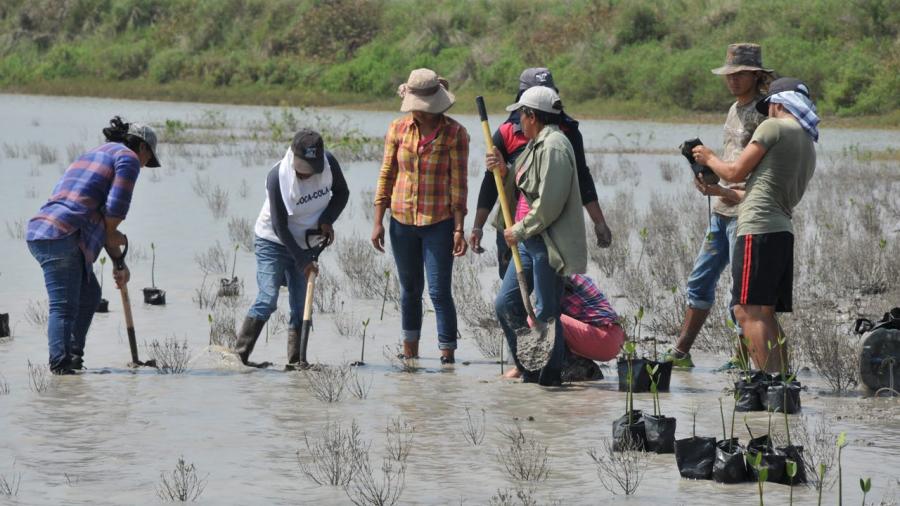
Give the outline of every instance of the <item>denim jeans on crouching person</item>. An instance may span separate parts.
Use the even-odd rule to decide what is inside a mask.
[[[457,313],[452,295],[453,241],[454,220],[450,219],[426,226],[405,225],[391,218],[389,228],[389,235],[400,282],[402,331],[404,341],[419,341],[421,333],[423,308],[422,299],[426,274],[429,293],[436,315],[439,350],[453,350],[457,348]]]
[[[721,274],[730,262],[736,237],[737,218],[724,216],[713,212],[709,227],[687,283],[687,293],[689,306],[696,309],[709,310],[715,302],[716,286]],[[731,308],[728,308],[732,321],[737,325]]]
[[[537,320],[545,323],[555,320],[555,329],[550,329],[557,337],[548,362],[540,371],[527,371],[517,359],[517,333],[528,329],[527,315],[520,292],[514,263],[510,262],[495,301],[496,313],[517,367],[524,372],[525,381],[538,381],[542,384],[552,384],[559,380],[565,354],[565,342],[562,325],[560,321],[562,296],[564,291],[564,279],[550,266],[546,246],[541,236],[536,236],[519,243],[518,248],[529,290],[535,295],[534,309]]]
[[[75,233],[62,239],[28,241],[29,250],[42,267],[49,301],[48,336],[49,364],[52,371],[57,372],[67,369],[80,369],[82,365],[86,336],[101,297],[99,284],[92,270],[87,268],[84,255],[79,246],[79,234]]]
[[[256,320],[267,321],[277,307],[280,286],[287,286],[289,293],[290,324],[292,328],[299,328],[303,313],[303,305],[305,301],[306,279],[301,267],[297,266],[293,257],[285,246],[256,236],[254,243],[257,269],[258,296],[246,315]]]

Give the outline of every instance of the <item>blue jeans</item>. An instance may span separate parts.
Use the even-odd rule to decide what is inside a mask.
[[[100,288],[93,271],[87,268],[84,255],[79,246],[79,233],[61,239],[28,241],[29,250],[42,267],[49,301],[48,335],[49,363],[51,370],[56,371],[81,366],[87,333],[100,300]]]
[[[301,267],[297,266],[293,257],[285,246],[256,236],[254,243],[257,269],[258,296],[246,315],[257,320],[266,321],[276,309],[280,286],[287,286],[289,291],[290,321],[291,328],[300,328],[303,311],[303,305],[305,301],[306,279]]]
[[[524,372],[525,381],[539,381],[543,384],[550,384],[559,379],[565,355],[565,342],[560,318],[561,312],[561,302],[564,290],[564,279],[550,266],[546,246],[541,236],[536,236],[519,243],[518,248],[521,258],[523,271],[528,284],[529,291],[535,294],[535,316],[538,321],[547,323],[555,319],[555,344],[548,362],[541,371],[527,371],[519,361],[516,354],[517,346],[517,333],[528,329],[527,315],[519,288],[514,262],[510,262],[495,301],[496,313],[517,367]]]
[[[722,272],[729,265],[736,237],[737,218],[724,216],[713,212],[711,222],[687,284],[688,305],[694,309],[709,310],[715,302],[716,285]],[[731,319],[737,324],[730,307]]]
[[[429,293],[436,315],[439,349],[453,350],[457,348],[457,315],[452,295],[453,241],[454,220],[450,219],[427,226],[404,225],[391,218],[389,228],[389,234],[400,283],[402,331],[404,341],[419,341],[421,333],[423,308],[422,298],[426,273]]]

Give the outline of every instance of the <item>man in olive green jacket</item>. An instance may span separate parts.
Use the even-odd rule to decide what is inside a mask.
[[[548,361],[539,371],[526,371],[516,354],[518,334],[528,328],[527,314],[519,291],[514,262],[510,264],[495,302],[496,310],[518,369],[522,371],[525,382],[537,382],[543,385],[559,385],[565,347],[559,316],[565,276],[585,272],[587,261],[585,230],[573,149],[557,126],[562,110],[558,95],[549,87],[533,87],[523,93],[518,102],[508,107],[508,111],[520,110],[522,132],[531,140],[517,160],[515,171],[505,174],[505,191],[515,204],[515,224],[504,229],[504,236],[510,247],[517,247],[522,260],[523,271],[535,296],[536,326],[553,325],[553,330],[547,335],[556,336]],[[502,159],[497,151],[487,156],[488,168],[503,171]]]

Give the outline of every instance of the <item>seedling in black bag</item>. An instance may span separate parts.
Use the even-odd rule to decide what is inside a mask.
[[[764,506],[763,495],[763,485],[768,477],[768,468],[761,466],[762,453],[757,453],[751,464],[752,467],[756,470],[758,487],[759,501],[760,506]]]
[[[236,258],[237,252],[240,246],[239,244],[235,244],[233,254],[233,264],[230,278],[224,278],[220,279],[220,287],[216,296],[223,297],[234,297],[240,295],[241,287],[240,280],[235,276],[236,264]]]
[[[152,305],[166,305],[166,294],[165,290],[157,288],[155,284],[155,244],[151,242],[152,259],[151,268],[151,288],[143,288],[144,303]]]
[[[643,450],[645,445],[645,428],[642,413],[633,409],[633,360],[636,347],[634,341],[630,340],[625,343],[623,347],[627,364],[627,373],[626,414],[613,421],[613,451]],[[642,316],[642,307],[638,316],[634,318],[637,324]]]
[[[105,266],[107,259],[104,255],[100,259],[100,274],[100,289],[101,297],[99,301],[98,306],[96,310],[97,313],[108,313],[109,311],[108,307],[109,301],[102,297],[104,282],[104,276]]]
[[[699,408],[695,405],[691,408],[692,420],[692,437],[675,441],[675,455],[679,473],[683,478],[698,479],[710,479],[715,458],[716,441],[714,437],[696,437],[696,418]]]
[[[791,460],[787,460],[785,467],[786,473],[789,478],[790,491],[789,494],[789,506],[793,506],[793,484],[794,478],[797,473],[797,463]]]
[[[653,396],[653,415],[644,415],[645,438],[647,443],[647,450],[659,453],[673,453],[675,441],[676,421],[675,417],[666,417],[662,415],[659,398],[658,379],[658,374],[659,364],[652,366],[647,363],[646,368],[651,380],[651,385],[650,389]]]

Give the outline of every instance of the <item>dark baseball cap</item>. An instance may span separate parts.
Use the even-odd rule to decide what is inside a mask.
[[[811,99],[809,90],[807,85],[799,79],[790,77],[785,77],[774,80],[769,86],[767,96],[756,103],[756,108],[759,113],[768,116],[768,109],[770,98],[775,94],[787,91],[795,91]]]
[[[556,89],[552,75],[548,68],[538,67],[536,68],[526,68],[521,74],[519,80],[519,90],[523,91],[535,86],[542,86]]]
[[[137,123],[130,123],[128,130],[128,135],[136,137],[140,139],[146,143],[150,149],[151,153],[151,157],[146,166],[151,168],[160,167],[160,163],[156,155],[157,149],[157,137],[153,129],[145,124]]]
[[[309,174],[318,174],[324,172],[325,158],[324,142],[320,134],[310,129],[302,129],[295,134],[291,146],[292,151],[294,154],[294,169],[300,173]]]

